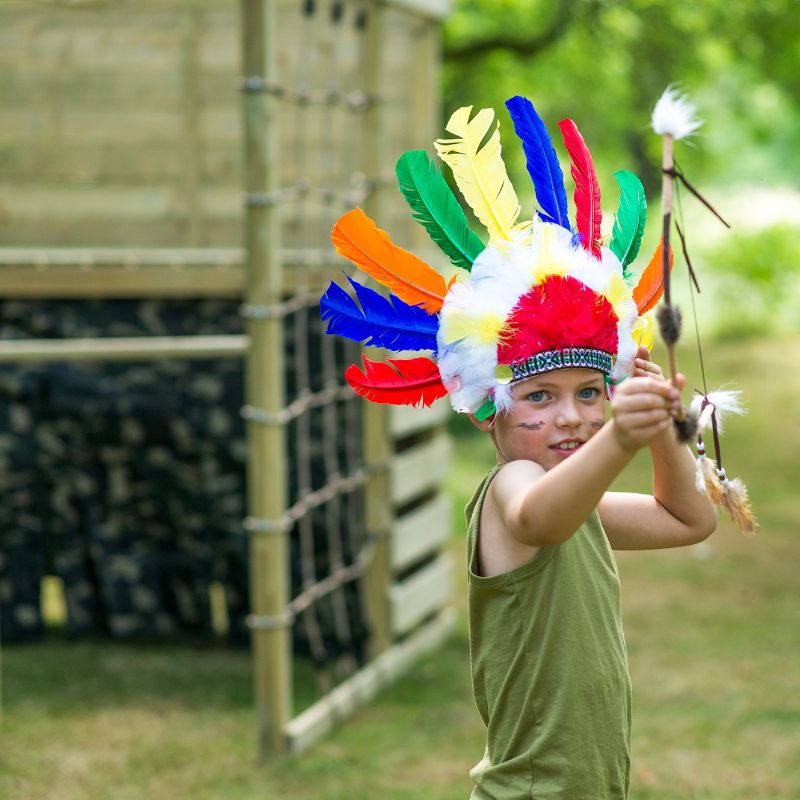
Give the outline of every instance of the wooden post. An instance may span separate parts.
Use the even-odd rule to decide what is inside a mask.
[[[365,203],[367,212],[381,225],[385,189],[379,179],[387,166],[384,105],[386,93],[386,72],[383,53],[386,43],[386,10],[382,3],[372,2],[367,7],[369,15],[365,32],[363,73],[365,77],[365,91],[371,103],[364,114],[364,172],[369,180],[377,180]],[[365,591],[365,610],[371,633],[369,651],[370,658],[375,658],[391,646],[389,600],[391,577],[388,535],[392,517],[388,470],[379,466],[366,487],[366,522],[368,533],[376,539],[376,545],[364,579]],[[388,413],[384,406],[368,402],[364,404],[363,446],[366,464],[376,467],[386,462],[391,453],[388,429]]]
[[[198,8],[190,8],[187,12],[186,26],[184,30],[181,52],[182,114],[182,146],[184,160],[183,191],[187,224],[187,234],[184,243],[195,247],[203,243],[203,214],[201,193],[202,151],[202,102],[200,40],[202,33],[202,10]]]
[[[280,524],[287,505],[285,474],[287,457],[284,425],[248,422],[248,508],[250,517],[260,522],[253,528],[268,531],[250,533],[250,557],[251,625],[259,747],[262,757],[286,750],[285,727],[292,715],[291,640],[287,607],[289,591],[288,533]],[[279,147],[276,100],[266,90],[275,80],[276,1],[272,0],[241,0],[243,91],[244,184],[248,199],[245,217],[246,273],[246,302],[251,307],[271,307],[281,300],[281,274],[278,209],[271,199],[279,181]],[[282,317],[267,315],[264,319],[249,318],[247,325],[250,341],[246,370],[246,396],[248,405],[274,415],[285,403]]]

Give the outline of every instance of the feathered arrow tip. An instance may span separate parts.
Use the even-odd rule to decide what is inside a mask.
[[[669,135],[676,139],[681,139],[690,135],[702,125],[702,121],[696,117],[696,111],[695,106],[672,86],[668,86],[656,104],[652,113],[651,125],[657,135]]]

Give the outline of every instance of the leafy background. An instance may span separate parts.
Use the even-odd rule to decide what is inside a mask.
[[[660,140],[649,129],[650,111],[667,84],[675,84],[689,95],[705,124],[689,143],[679,145],[676,156],[682,169],[734,226],[729,234],[698,203],[684,193],[683,208],[693,261],[702,275],[704,333],[738,338],[782,330],[798,330],[800,298],[800,244],[795,233],[800,216],[797,175],[800,171],[800,71],[796,68],[800,23],[795,4],[788,0],[751,4],[734,4],[712,0],[684,3],[643,0],[622,3],[605,0],[458,0],[445,28],[444,116],[462,104],[498,108],[506,160],[525,209],[532,209],[533,197],[523,158],[502,103],[516,93],[531,98],[557,141],[556,121],[572,116],[593,152],[603,195],[605,231],[609,233],[618,191],[611,174],[618,169],[631,169],[643,180],[650,204],[651,218],[640,258],[654,249],[658,234]],[[555,143],[563,164],[569,164],[559,140]],[[573,189],[567,176],[568,196]]]

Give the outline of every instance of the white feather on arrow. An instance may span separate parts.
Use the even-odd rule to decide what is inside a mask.
[[[671,86],[668,86],[655,106],[652,114],[651,123],[654,131],[659,135],[669,135],[676,139],[681,139],[690,135],[702,125],[702,121],[696,117],[696,110],[693,104],[684,96]]]
[[[706,428],[710,420],[710,414],[706,414],[701,410],[705,399],[714,407],[718,430],[721,434],[723,427],[723,419],[726,414],[732,413],[740,415],[746,414],[746,410],[740,401],[741,390],[719,390],[705,395],[695,395],[691,403],[691,410],[698,415],[701,421],[701,428]]]

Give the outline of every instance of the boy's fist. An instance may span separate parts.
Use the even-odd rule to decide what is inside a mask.
[[[611,404],[611,408],[615,434],[620,445],[626,450],[634,450],[646,445],[669,428],[673,417],[680,409],[680,391],[685,383],[684,375],[677,375],[678,386],[674,387],[664,378],[660,367],[649,360],[646,348],[640,348],[635,361],[633,376],[619,385]]]

